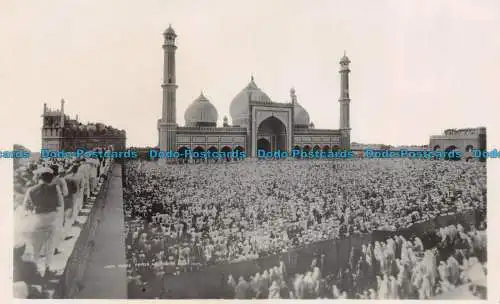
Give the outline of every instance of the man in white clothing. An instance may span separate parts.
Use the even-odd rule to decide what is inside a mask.
[[[99,161],[98,160],[94,158],[91,158],[87,160],[89,167],[89,177],[90,191],[91,195],[94,195],[97,187],[97,177],[98,179],[97,172],[97,167],[99,163]]]
[[[86,202],[87,200],[90,196],[90,174],[89,165],[86,161],[86,159],[82,159],[78,172],[83,178],[84,183],[83,192],[83,202]]]

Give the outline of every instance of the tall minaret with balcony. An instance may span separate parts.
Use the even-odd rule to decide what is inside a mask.
[[[176,130],[177,126],[176,121],[176,91],[178,86],[176,85],[175,58],[176,49],[175,40],[177,36],[171,25],[169,28],[163,33],[164,39],[164,43],[162,47],[164,51],[164,59],[163,82],[161,86],[163,91],[162,104],[162,117],[158,120],[159,142],[159,148],[163,151],[176,151]]]
[[[340,104],[340,120],[341,142],[341,149],[350,149],[350,130],[351,132],[350,123],[350,107],[349,84],[349,75],[350,71],[349,66],[350,62],[351,62],[344,52],[344,56],[340,59],[340,67],[341,85],[339,102]]]

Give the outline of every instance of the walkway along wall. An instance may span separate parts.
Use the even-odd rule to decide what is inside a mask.
[[[66,265],[65,270],[59,283],[54,295],[54,298],[59,298],[70,299],[74,297],[78,290],[83,287],[82,280],[90,257],[94,248],[94,244],[93,239],[97,228],[101,221],[104,206],[109,187],[111,177],[115,164],[111,164],[109,170],[105,172],[104,179],[100,192],[96,197],[95,202],[91,210],[87,220],[83,226],[73,250],[73,251]]]

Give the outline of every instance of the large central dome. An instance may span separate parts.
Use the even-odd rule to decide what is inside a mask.
[[[252,75],[250,83],[239,93],[234,97],[230,105],[230,113],[232,120],[232,124],[236,126],[248,126],[249,108],[249,100],[256,101],[270,104],[271,100],[268,95],[261,90],[256,84]]]

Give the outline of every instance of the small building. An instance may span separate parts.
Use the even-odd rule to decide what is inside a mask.
[[[429,148],[435,151],[444,151],[446,152],[457,151],[461,152],[463,156],[462,159],[467,161],[473,159],[474,157],[472,153],[473,150],[479,150],[486,151],[486,127],[478,127],[476,128],[452,129],[445,130],[442,135],[434,135],[430,137]]]
[[[74,120],[64,113],[64,106],[65,102],[63,98],[61,101],[61,108],[54,110],[48,108],[46,103],[44,104],[42,130],[42,149],[55,150],[63,150],[67,152],[73,152],[79,149],[90,150],[96,148],[110,147],[117,151],[123,151],[126,147],[126,134],[125,130],[119,130],[113,127],[105,125],[101,123],[90,123],[84,124],[78,121],[78,115]]]

